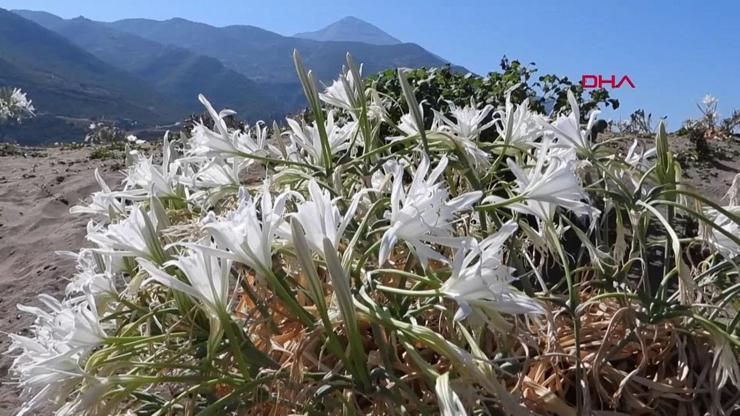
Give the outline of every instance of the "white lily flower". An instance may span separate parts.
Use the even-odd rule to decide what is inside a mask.
[[[163,285],[186,294],[201,303],[204,311],[212,318],[216,319],[226,311],[230,295],[229,279],[231,267],[231,260],[218,257],[210,247],[202,247],[195,244],[187,247],[186,253],[173,260],[163,263],[163,269],[173,265],[182,271],[189,282],[184,282],[168,273],[145,258],[136,258],[139,265],[150,275],[150,279],[145,282],[155,281]]]
[[[564,161],[553,155],[544,147],[537,153],[536,164],[526,171],[521,169],[512,159],[507,159],[507,164],[514,176],[517,186],[514,191],[518,198],[525,202],[516,202],[506,205],[511,209],[518,212],[534,215],[546,222],[551,222],[557,207],[567,209],[579,215],[588,215],[593,219],[599,214],[599,210],[587,203],[588,197],[574,171],[574,164],[572,160]],[[488,196],[483,203],[493,203],[500,202],[501,198],[494,196]]]
[[[323,164],[323,155],[322,144],[317,124],[314,121],[310,126],[304,123],[300,123],[295,120],[288,118],[287,121],[291,130],[290,138],[292,142],[307,153],[313,162],[319,164]],[[340,126],[335,121],[333,111],[329,111],[326,119],[324,125],[329,144],[329,149],[332,156],[342,151],[349,149],[351,139],[356,129],[357,123],[353,121]]]
[[[511,101],[511,90],[506,95],[506,101],[504,110],[498,113],[500,120],[496,127],[499,135],[503,140],[507,144],[518,147],[528,147],[541,135],[542,131],[541,125],[543,118],[539,115],[531,111],[529,107],[529,99],[525,99],[520,105],[514,105]]]
[[[641,142],[640,143],[636,138],[630,147],[625,157],[625,162],[635,168],[643,170],[648,169],[650,166],[648,159],[655,156],[657,152],[657,148],[655,147],[645,150]]]
[[[22,351],[15,359],[9,370],[9,374],[18,381],[19,385],[22,389],[20,396],[23,403],[15,415],[20,416],[31,414],[35,414],[43,408],[62,406],[77,387],[81,381],[87,377],[79,363],[79,353],[73,350],[61,352],[35,338],[26,337],[10,334],[12,344],[7,353]]]
[[[255,155],[265,157],[279,154],[275,148],[267,144],[267,135],[268,131],[260,121],[253,128],[246,131],[229,130],[223,118],[235,114],[232,110],[223,110],[217,113],[210,102],[201,94],[198,98],[207,110],[214,123],[215,131],[208,128],[202,123],[197,124],[191,132],[190,147],[187,154],[193,156],[218,157],[243,157],[243,155]]]
[[[131,214],[122,221],[97,230],[89,230],[87,237],[88,240],[98,245],[99,251],[111,254],[136,256],[152,258],[162,250],[156,231],[156,216],[145,213],[141,207],[137,205],[132,210]]]
[[[402,240],[414,250],[419,257],[422,265],[426,268],[429,258],[448,263],[445,257],[428,247],[425,243],[437,244],[449,247],[459,247],[464,238],[451,236],[451,223],[458,212],[468,210],[483,194],[479,191],[469,192],[448,201],[448,192],[443,182],[437,182],[449,162],[446,157],[442,158],[435,169],[427,176],[430,165],[428,157],[422,153],[422,159],[415,173],[411,184],[406,192],[403,188],[404,168],[399,165],[396,169],[391,196],[390,227],[382,237],[379,255],[379,265],[385,264],[398,239]]]
[[[723,255],[729,258],[733,258],[740,255],[740,246],[731,238],[714,228],[706,225],[702,225],[704,239]],[[732,235],[740,236],[740,223],[736,222],[712,208],[707,208],[704,213],[717,225],[724,230]],[[725,210],[734,215],[740,217],[740,206],[723,206]]]
[[[210,221],[204,227],[212,236],[221,250],[228,250],[225,255],[248,266],[260,274],[272,269],[272,248],[280,225],[284,223],[283,216],[285,209],[285,203],[289,194],[285,193],[278,196],[274,202],[269,190],[269,183],[265,182],[264,189],[257,202],[253,200],[245,188],[239,190],[239,204],[235,211],[221,221]],[[260,210],[258,215],[258,202]]]
[[[172,156],[172,150],[167,133],[164,138],[163,149],[163,158],[161,166],[156,166],[153,164],[152,157],[145,157],[143,154],[137,153],[135,163],[127,170],[127,176],[124,181],[124,193],[133,199],[138,199],[147,198],[152,195],[159,197],[164,196],[176,196],[177,192],[175,188],[178,181],[176,174],[179,167],[179,162],[170,163]]]
[[[82,249],[79,253],[69,252],[57,252],[57,254],[64,255],[74,258],[77,261],[76,272],[66,288],[65,292],[67,296],[72,296],[82,294],[86,294],[92,296],[96,299],[102,296],[118,293],[115,286],[113,264],[110,260],[106,262],[103,255],[96,253],[91,249]]]
[[[321,100],[328,104],[348,111],[353,114],[357,110],[359,98],[356,96],[355,89],[356,89],[354,77],[352,72],[345,70],[338,79],[334,80],[330,86],[326,87],[324,92],[319,94]]]
[[[571,112],[567,115],[560,115],[553,123],[549,123],[542,119],[537,119],[545,131],[552,133],[557,139],[557,146],[573,147],[579,152],[588,152],[591,148],[591,144],[590,131],[600,111],[591,111],[586,129],[582,130],[580,127],[580,112],[578,103],[572,91],[568,90],[567,95],[568,100],[571,107]]]
[[[332,200],[328,191],[321,189],[316,181],[312,179],[308,184],[308,188],[310,199],[299,204],[295,213],[290,214],[298,219],[304,230],[309,247],[323,257],[325,256],[323,243],[324,237],[330,240],[334,248],[338,248],[341,237],[352,219],[360,201],[365,192],[358,192],[353,198],[343,217],[337,205],[337,199]],[[286,223],[279,231],[283,238],[294,240]]]
[[[517,230],[517,223],[510,221],[501,227],[499,231],[479,243],[474,240],[469,244],[469,251],[465,255],[465,247],[459,248],[453,260],[451,277],[442,285],[441,292],[456,301],[460,307],[455,316],[456,320],[463,319],[469,315],[472,310],[471,305],[482,309],[514,314],[531,313],[543,313],[543,308],[535,301],[510,286],[511,281],[515,280],[512,274],[514,270],[503,263],[504,242]]]
[[[26,95],[21,89],[16,88],[12,90],[0,90],[0,122],[10,119],[14,119],[19,122],[26,117],[33,117],[35,109],[31,102]]]
[[[396,127],[404,134],[400,136],[387,137],[389,141],[396,141],[405,138],[409,136],[420,135],[420,127],[418,127],[414,117],[411,113],[407,113],[402,115],[399,122]],[[434,132],[439,130],[439,120],[435,117],[430,130]],[[424,109],[421,102],[418,106],[422,121],[424,117]]]
[[[125,212],[124,205],[118,198],[116,193],[112,192],[110,188],[100,174],[97,167],[94,172],[94,176],[101,190],[97,191],[92,194],[92,202],[88,205],[77,205],[70,208],[69,212],[72,214],[89,214],[110,219],[111,215],[120,215]]]
[[[493,120],[485,124],[481,125],[484,119],[489,115],[493,108],[489,105],[480,110],[473,106],[459,107],[450,102],[450,113],[456,118],[454,122],[438,111],[434,110],[435,118],[434,125],[439,132],[447,133],[443,137],[452,141],[452,147],[461,149],[468,160],[470,165],[479,171],[485,171],[490,165],[489,154],[479,148],[476,142],[479,137],[481,132],[487,129],[494,124]]]
[[[36,307],[24,305],[17,305],[19,310],[36,316],[34,327],[37,334],[43,334],[42,337],[55,346],[56,350],[63,351],[73,349],[79,351],[84,355],[88,351],[104,342],[106,335],[100,323],[96,307],[91,298],[73,305],[62,302],[46,294],[42,294],[37,297],[49,311]]]
[[[466,140],[474,140],[478,138],[482,132],[494,125],[495,121],[491,120],[485,123],[483,123],[493,110],[493,106],[487,105],[480,109],[472,105],[468,105],[460,107],[449,101],[449,111],[453,117],[454,122],[440,112],[434,111],[436,116],[442,123],[439,128]]]

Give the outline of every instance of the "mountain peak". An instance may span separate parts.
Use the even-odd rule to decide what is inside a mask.
[[[374,25],[354,16],[347,16],[317,31],[297,33],[293,37],[322,41],[346,41],[359,42],[377,45],[391,45],[403,43],[400,40],[390,35]]]

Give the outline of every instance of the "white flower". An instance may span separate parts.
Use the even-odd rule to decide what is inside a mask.
[[[226,311],[230,293],[229,279],[231,267],[231,260],[218,257],[210,247],[204,247],[193,245],[187,247],[186,253],[173,260],[164,263],[163,268],[174,266],[181,270],[187,279],[187,283],[168,273],[145,258],[136,258],[138,263],[150,276],[148,281],[155,281],[163,285],[184,293],[196,300],[200,301],[204,311],[208,313],[210,318],[216,318]]]
[[[84,353],[104,342],[106,335],[99,321],[97,310],[93,301],[90,297],[83,301],[76,304],[64,303],[46,294],[42,294],[37,297],[49,311],[37,307],[22,305],[18,305],[19,310],[36,316],[34,327],[38,338],[43,338],[54,346],[55,350],[64,351],[73,349]]]
[[[206,98],[201,94],[198,98],[206,108],[215,125],[215,131],[208,128],[202,123],[198,123],[192,130],[187,154],[193,156],[220,157],[243,157],[247,155],[266,157],[278,154],[277,149],[267,144],[267,135],[268,131],[261,122],[257,123],[254,128],[248,128],[246,132],[237,130],[229,130],[223,118],[236,113],[231,110],[224,110],[217,112]]]
[[[540,125],[543,119],[540,115],[530,111],[529,106],[528,99],[526,99],[519,105],[514,105],[511,101],[511,90],[506,95],[506,100],[505,107],[503,111],[498,112],[500,119],[496,127],[499,135],[506,144],[519,147],[528,147],[541,135],[542,129]]]
[[[21,396],[25,400],[23,405],[17,414],[22,415],[38,410],[39,407],[53,405],[57,408],[63,405],[75,391],[80,382],[89,378],[79,364],[92,350],[105,342],[106,334],[99,319],[94,301],[90,298],[76,303],[62,302],[47,295],[40,295],[39,299],[46,308],[18,305],[19,310],[36,315],[30,337],[10,334],[12,343],[6,354],[18,353],[13,362],[9,371],[13,378],[17,379],[23,390]]]
[[[641,142],[639,142],[636,138],[628,150],[625,160],[626,163],[635,168],[643,170],[649,168],[650,165],[647,159],[655,156],[657,151],[655,147],[645,150]]]
[[[228,251],[225,255],[248,266],[260,274],[272,269],[272,249],[278,228],[284,221],[282,217],[285,209],[285,203],[289,194],[285,193],[278,196],[274,203],[269,190],[269,184],[266,182],[262,193],[257,201],[253,200],[245,188],[240,189],[239,196],[239,204],[235,211],[221,221],[208,222],[204,227],[213,237],[219,248]],[[261,211],[258,215],[258,205]]]
[[[560,146],[572,147],[581,152],[588,152],[591,148],[591,141],[590,134],[591,128],[600,111],[591,111],[586,129],[582,130],[580,127],[580,112],[578,103],[572,91],[568,90],[567,95],[569,103],[571,107],[571,112],[567,115],[561,115],[552,123],[548,123],[543,119],[537,119],[545,130],[552,133],[558,139],[556,143]]]
[[[740,255],[740,246],[732,239],[723,233],[712,227],[703,224],[705,240],[726,257],[733,258]],[[740,223],[736,222],[714,209],[708,208],[704,212],[715,224],[730,234],[736,236],[740,236]],[[724,209],[734,215],[740,217],[740,206],[725,206]]]
[[[323,150],[318,125],[314,121],[310,126],[304,123],[300,123],[288,117],[287,121],[291,130],[290,137],[292,142],[307,153],[314,163],[323,164]],[[324,125],[328,141],[330,154],[332,156],[342,151],[349,149],[350,142],[356,130],[357,122],[348,122],[340,127],[335,121],[333,111],[329,111]]]
[[[455,119],[455,123],[442,114],[434,109],[435,117],[434,126],[439,125],[438,130],[448,134],[443,137],[449,138],[452,142],[453,148],[458,148],[462,150],[470,165],[479,171],[487,169],[490,165],[489,156],[486,152],[479,148],[476,142],[481,132],[487,129],[494,124],[494,120],[482,125],[484,119],[489,115],[493,108],[489,105],[480,110],[472,106],[459,107],[450,102],[450,111]]]
[[[172,150],[167,133],[164,138],[163,149],[163,158],[161,166],[155,166],[152,161],[152,157],[145,157],[144,155],[137,153],[135,163],[127,170],[127,176],[124,181],[124,190],[121,194],[127,196],[132,199],[139,199],[146,198],[150,196],[177,196],[176,186],[178,181],[176,174],[180,164],[176,161],[170,164],[172,157]]]
[[[357,110],[359,97],[357,97],[354,77],[352,71],[346,71],[341,74],[337,80],[334,80],[330,86],[326,87],[324,93],[319,94],[320,99],[326,103],[353,113]]]
[[[574,164],[573,160],[563,161],[556,155],[552,155],[547,149],[543,148],[537,153],[536,164],[525,172],[511,159],[507,159],[507,164],[514,175],[517,186],[514,191],[518,198],[525,202],[516,202],[506,205],[511,209],[522,213],[534,215],[546,222],[551,222],[557,207],[565,208],[579,215],[587,215],[594,219],[600,211],[583,201],[589,199],[582,187],[578,178],[574,172]],[[501,198],[494,196],[488,196],[483,203],[500,202]]]
[[[107,256],[96,253],[91,249],[82,249],[79,253],[67,252],[57,252],[57,254],[64,255],[74,258],[77,261],[76,272],[66,288],[65,292],[67,296],[82,294],[86,294],[92,296],[96,299],[101,296],[109,294],[113,294],[117,292],[114,280],[114,264],[111,260],[111,256]]]
[[[156,216],[145,213],[141,207],[137,205],[132,210],[131,214],[119,223],[111,224],[106,228],[88,232],[87,239],[98,245],[100,251],[112,254],[137,256],[151,258],[159,253],[161,246],[156,231]]]
[[[464,319],[471,311],[471,305],[483,309],[515,314],[524,313],[542,313],[543,309],[538,303],[510,286],[511,281],[515,280],[512,274],[514,269],[506,266],[503,262],[503,255],[504,243],[517,229],[516,223],[509,221],[501,227],[499,231],[479,243],[474,240],[468,244],[464,244],[470,246],[467,255],[463,246],[457,252],[453,260],[451,277],[444,283],[441,289],[442,293],[456,301],[460,307],[456,314],[454,319]]]
[[[715,106],[718,102],[717,98],[709,94],[706,94],[703,98],[702,102],[706,107],[710,107]]]
[[[19,122],[26,117],[33,117],[35,109],[24,92],[17,88],[16,89],[10,90],[4,89],[0,90],[0,122],[10,119],[14,119]]]
[[[471,140],[477,139],[483,131],[489,128],[495,123],[492,119],[485,123],[484,122],[494,108],[490,105],[486,105],[481,110],[471,105],[460,107],[449,101],[449,111],[454,118],[454,122],[441,113],[435,111],[435,115],[443,124],[441,128],[461,138]]]
[[[12,344],[7,353],[22,350],[21,356],[16,357],[8,373],[17,380],[22,390],[20,397],[24,400],[21,408],[17,410],[16,416],[32,414],[44,407],[51,405],[61,406],[69,397],[86,376],[79,363],[79,354],[73,350],[62,352],[56,351],[48,345],[43,344],[36,339],[10,334]]]
[[[330,240],[334,248],[338,248],[341,237],[352,219],[361,198],[366,192],[359,192],[355,194],[344,216],[342,216],[337,205],[337,199],[332,200],[328,191],[321,189],[316,181],[312,179],[308,184],[310,199],[299,204],[295,213],[289,214],[298,220],[304,229],[305,235],[310,248],[323,257],[325,256],[323,245],[324,237]],[[289,228],[286,223],[279,231],[283,238],[293,239]]]
[[[463,239],[451,235],[451,222],[455,217],[456,213],[469,209],[482,195],[481,191],[469,192],[448,201],[448,192],[443,182],[437,182],[448,162],[447,157],[442,158],[435,169],[427,176],[430,165],[428,157],[424,153],[415,173],[411,184],[406,192],[403,188],[404,169],[400,165],[396,168],[391,196],[391,209],[390,218],[391,226],[382,237],[379,256],[379,265],[385,263],[399,238],[415,250],[425,268],[429,259],[447,262],[445,257],[428,247],[425,243],[438,244],[450,247],[458,247]]]
[[[97,191],[92,194],[92,202],[88,205],[77,205],[70,208],[69,212],[72,214],[90,214],[109,219],[113,216],[123,214],[125,211],[123,204],[118,198],[116,193],[112,192],[110,188],[100,174],[97,167],[94,172],[95,179],[100,187],[100,191]]]
[[[407,113],[401,116],[399,124],[396,127],[405,135],[401,136],[388,137],[389,140],[394,141],[402,139],[409,136],[420,135],[421,133],[420,129],[425,126],[418,127],[414,117],[411,113]],[[437,131],[439,128],[438,124],[439,120],[435,118],[430,129],[432,131]],[[422,121],[424,118],[424,109],[422,103],[419,103],[418,107]]]

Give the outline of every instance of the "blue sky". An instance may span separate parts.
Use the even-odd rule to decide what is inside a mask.
[[[622,88],[611,93],[623,103],[618,111],[605,113],[604,118],[625,119],[635,108],[644,108],[656,117],[667,115],[670,128],[678,128],[682,120],[698,115],[696,105],[707,92],[719,98],[719,113],[727,115],[740,104],[740,1],[689,1],[685,0],[639,1],[584,1],[412,0],[336,1],[314,0],[222,0],[211,2],[191,0],[166,1],[162,0],[0,0],[0,7],[44,10],[67,18],[80,16],[107,21],[130,17],[161,19],[180,17],[215,25],[250,24],[286,35],[319,28],[350,14],[370,22],[403,41],[414,42],[447,59],[481,74],[497,68],[502,55],[528,62],[534,61],[543,73],[564,74],[575,80],[583,74],[628,75],[636,84],[636,89]]]

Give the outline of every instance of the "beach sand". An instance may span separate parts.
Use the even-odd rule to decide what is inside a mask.
[[[59,250],[75,251],[87,244],[85,240],[85,227],[89,217],[70,215],[69,208],[87,197],[99,187],[93,176],[94,168],[99,168],[105,179],[112,184],[118,184],[123,176],[113,161],[89,160],[90,149],[61,150],[57,149],[44,149],[39,152],[29,151],[25,155],[0,156],[0,332],[23,334],[33,320],[26,314],[19,314],[16,304],[37,304],[36,297],[39,293],[62,294],[68,278],[72,276],[76,265],[73,260],[54,253]],[[9,337],[0,335],[0,415],[9,415],[14,413],[20,403],[17,387],[7,381],[7,372],[13,358],[4,353],[10,345]]]

